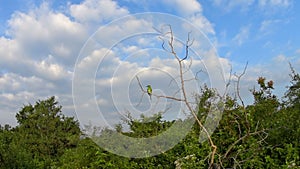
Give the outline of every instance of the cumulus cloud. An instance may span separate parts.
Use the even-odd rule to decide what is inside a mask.
[[[73,21],[67,16],[62,13],[50,9],[48,3],[43,3],[40,7],[34,8],[27,12],[15,12],[8,22],[8,27],[5,37],[0,37],[0,63],[1,69],[0,84],[1,92],[0,96],[1,102],[1,107],[5,107],[1,113],[2,117],[0,123],[6,123],[15,124],[14,115],[7,118],[6,114],[15,114],[21,105],[40,99],[44,99],[53,95],[62,98],[67,98],[66,94],[70,95],[71,89],[72,68],[81,47],[87,37],[85,28],[81,23]],[[63,103],[67,107],[71,107],[72,102],[61,99]]]
[[[185,18],[195,25],[205,33],[212,34],[214,34],[213,24],[203,15],[202,5],[197,1],[195,0],[190,0],[186,1],[178,0],[172,1],[174,0],[165,0],[163,2],[172,8],[173,8],[180,14]]]
[[[194,14],[195,13],[202,12],[202,7],[200,3],[195,0],[188,0],[184,1],[178,0],[165,0],[164,2],[171,6],[172,6],[177,9],[180,13],[187,16],[188,15]]]
[[[213,29],[213,25],[205,16],[204,18],[203,14],[198,13],[191,16],[190,21],[201,30],[206,33],[211,34],[215,34],[214,27]]]
[[[33,10],[27,13],[16,12],[8,22],[9,24],[9,28],[6,32],[10,39],[10,48],[18,48],[10,50],[15,56],[13,57],[19,57],[23,54],[24,60],[32,59],[45,58],[50,54],[54,56],[61,62],[65,64],[73,64],[70,61],[74,60],[80,49],[84,41],[87,37],[86,32],[83,26],[79,23],[73,21],[69,18],[63,14],[51,10],[45,2],[42,6]],[[17,49],[23,53],[14,53],[12,52],[17,52]]]
[[[40,62],[35,62],[34,65],[35,72],[42,77],[47,78],[51,79],[49,80],[67,79],[71,79],[70,76],[71,74],[72,76],[71,72],[66,71],[64,67],[56,63],[50,63],[46,61],[48,60],[44,60]]]
[[[18,74],[12,73],[6,73],[0,77],[0,86],[1,90],[0,91],[1,115],[1,119],[0,124],[7,123],[14,125],[16,124],[14,117],[15,113],[19,111],[19,109],[23,104],[32,103],[38,99],[44,99],[48,97],[50,93],[55,94],[56,89],[56,85],[45,80],[35,76],[25,77]]]
[[[72,4],[70,7],[70,11],[72,16],[77,20],[83,23],[90,22],[96,22],[109,21],[125,15],[129,14],[129,12],[126,8],[118,6],[117,2],[109,0],[86,0],[79,4]]]

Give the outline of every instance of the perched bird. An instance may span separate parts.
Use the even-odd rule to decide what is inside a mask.
[[[151,85],[147,85],[146,88],[147,86],[147,92],[150,98],[151,101],[152,89]]]

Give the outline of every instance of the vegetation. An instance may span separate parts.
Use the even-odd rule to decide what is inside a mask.
[[[209,142],[199,143],[199,135],[200,127],[196,124],[184,139],[172,149],[156,156],[145,158],[127,158],[115,155],[106,151],[94,143],[91,139],[82,137],[78,122],[71,117],[65,117],[61,112],[61,108],[53,96],[46,100],[38,101],[33,105],[25,105],[16,115],[18,124],[15,128],[8,125],[0,126],[0,168],[115,168],[209,168],[211,148]],[[213,168],[300,168],[300,76],[292,68],[291,82],[282,100],[273,94],[273,81],[268,81],[263,77],[258,78],[259,89],[251,90],[255,103],[245,106],[237,99],[227,96],[223,116],[218,127],[211,137],[214,143],[218,147],[215,157]],[[152,117],[143,117],[142,121],[130,120],[126,122],[132,131],[128,132],[123,131],[121,126],[116,126],[116,130],[110,132],[118,132],[131,137],[150,137],[158,134],[172,125],[176,121],[165,121],[160,113]],[[206,87],[199,93],[197,115],[200,120],[208,113],[210,100],[218,95],[215,91]]]

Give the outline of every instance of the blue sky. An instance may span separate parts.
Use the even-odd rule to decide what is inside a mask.
[[[300,1],[290,0],[197,0],[156,0],[152,1],[142,0],[121,0],[117,1],[105,0],[38,0],[27,1],[23,0],[0,0],[0,112],[1,116],[0,124],[8,123],[14,125],[16,124],[14,116],[23,104],[32,103],[39,99],[44,99],[55,94],[64,108],[64,112],[68,115],[75,115],[72,94],[72,80],[78,54],[88,39],[98,29],[115,20],[127,15],[148,12],[156,12],[170,14],[186,19],[209,37],[217,51],[224,70],[225,77],[228,78],[230,66],[234,72],[241,73],[246,63],[250,63],[242,82],[242,94],[247,100],[251,97],[249,92],[255,85],[255,80],[260,76],[264,76],[275,81],[276,93],[282,95],[289,80],[289,69],[288,62],[292,63],[296,71],[300,72],[300,18]],[[111,66],[121,62],[129,73],[133,69],[145,69],[133,64],[134,55],[145,55],[139,62],[149,61],[149,65],[155,65],[155,60],[142,48],[152,47],[145,37],[139,37],[138,43],[120,43],[118,50],[125,54],[132,54],[132,58],[125,62],[120,61],[118,57],[110,60],[104,60],[103,65],[107,71]],[[129,26],[128,30],[133,29],[139,30],[139,26],[150,27],[156,24],[140,21],[132,23],[132,27]],[[106,97],[110,94],[99,89],[98,106],[110,102],[100,97]],[[104,77],[96,82],[103,86],[107,77],[112,76],[111,71],[110,73],[97,75]],[[108,38],[113,39],[116,32],[107,32]],[[93,58],[92,54],[82,58],[82,62]],[[157,92],[163,92],[163,88],[157,87]],[[95,61],[99,61],[99,57],[94,56]],[[111,108],[102,106],[105,111]],[[110,40],[103,37],[100,41]],[[232,83],[234,87],[234,77]]]

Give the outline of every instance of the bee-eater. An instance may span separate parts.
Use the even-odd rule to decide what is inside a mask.
[[[147,92],[150,98],[151,101],[152,89],[151,85],[147,85],[146,88],[147,86]]]

